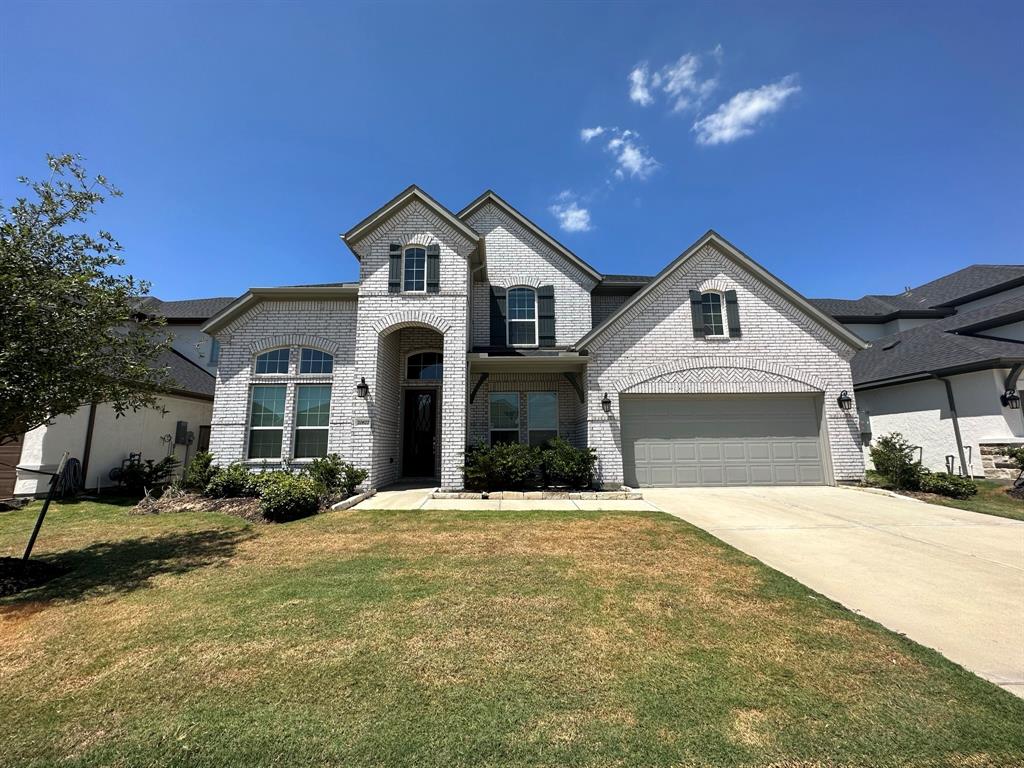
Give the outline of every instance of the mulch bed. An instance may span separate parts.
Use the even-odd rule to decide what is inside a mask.
[[[35,560],[24,561],[20,558],[8,557],[0,557],[0,598],[41,585],[64,573],[64,568],[43,561]]]
[[[145,498],[130,510],[130,514],[167,514],[181,512],[197,512],[204,513],[215,512],[230,515],[254,523],[261,524],[269,522],[263,517],[259,504],[259,499],[250,497],[215,499],[195,494],[186,494],[175,496],[165,496],[159,499]]]

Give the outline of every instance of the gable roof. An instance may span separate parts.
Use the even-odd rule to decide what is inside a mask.
[[[833,318],[816,307],[800,294],[765,269],[713,230],[709,230],[669,264],[650,281],[623,303],[616,311],[577,342],[573,347],[580,350],[602,335],[609,327],[663,283],[683,264],[707,244],[712,243],[725,255],[786,298],[808,317],[822,326],[854,349],[862,349],[867,346],[866,342],[843,326]]]
[[[146,313],[164,317],[170,322],[197,321],[206,320],[234,301],[236,297],[219,297],[166,301],[161,300],[155,297],[149,296],[142,300],[141,307]]]
[[[213,400],[215,384],[215,377],[209,372],[200,367],[180,353],[173,349],[165,349],[158,354],[154,367],[166,369],[170,381],[164,390],[172,394],[176,393],[193,395]]]
[[[479,196],[457,214],[459,219],[465,221],[486,204],[491,203],[516,220],[544,243],[574,264],[588,275],[598,282],[602,279],[602,275],[569,249],[546,232],[490,189],[488,189]]]
[[[378,225],[398,213],[414,201],[418,201],[431,210],[471,242],[479,244],[481,240],[480,235],[463,221],[413,183],[408,187],[346,232],[340,236],[359,260],[360,257],[353,247]]]
[[[338,283],[310,286],[292,286],[269,288],[251,288],[208,320],[201,328],[202,332],[212,335],[262,301],[270,299],[334,298],[355,300],[358,296],[358,283]]]

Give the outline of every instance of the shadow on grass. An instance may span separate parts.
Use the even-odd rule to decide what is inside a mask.
[[[231,558],[239,545],[254,534],[243,530],[204,530],[171,533],[160,536],[94,543],[82,549],[65,551],[39,559],[63,573],[51,581],[11,596],[3,602],[9,606],[28,601],[39,602],[75,600],[98,595],[124,594],[147,586],[154,577],[167,574],[182,574],[199,569],[221,565]],[[0,614],[5,610],[0,603]]]

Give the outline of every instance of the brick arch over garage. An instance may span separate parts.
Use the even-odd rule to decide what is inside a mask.
[[[825,392],[827,384],[814,375],[782,364],[747,358],[704,357],[658,364],[615,381],[615,390],[620,393],[658,392],[671,393],[791,392]],[[708,373],[702,380],[700,373],[704,371]]]
[[[381,318],[374,323],[373,330],[379,337],[401,329],[411,327],[427,327],[445,335],[451,330],[451,324],[437,315],[420,311],[404,311],[390,314]]]

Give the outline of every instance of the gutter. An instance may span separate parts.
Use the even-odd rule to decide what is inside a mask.
[[[931,377],[944,383],[953,425],[954,433],[960,461],[960,475],[969,477],[964,446],[960,429],[954,396],[950,380],[932,372]]]

